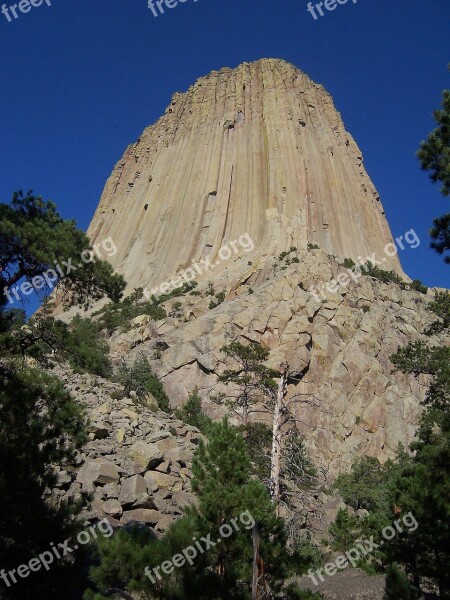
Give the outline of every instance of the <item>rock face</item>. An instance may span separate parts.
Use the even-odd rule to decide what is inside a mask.
[[[408,446],[416,429],[428,381],[394,372],[389,358],[400,346],[419,338],[433,319],[427,308],[434,291],[425,295],[365,276],[351,277],[341,259],[376,256],[385,268],[404,276],[396,254],[384,250],[392,240],[379,197],[363,167],[361,152],[345,128],[327,93],[289,63],[269,59],[215,72],[201,79],[184,94],[175,94],[164,116],[129,147],[109,179],[88,233],[94,248],[111,236],[117,250],[108,260],[128,280],[128,292],[137,287],[153,289],[176,276],[181,287],[180,272],[191,267],[199,287],[162,303],[168,317],[156,322],[145,314],[133,319],[131,331],[117,331],[108,339],[113,359],[148,357],[153,372],[160,378],[173,408],[184,403],[190,393],[197,387],[207,412],[216,419],[226,411],[211,399],[226,390],[217,378],[230,366],[220,348],[231,341],[258,342],[270,351],[267,365],[277,370],[282,362],[289,362],[288,403],[311,457],[325,484],[351,465],[355,457],[368,454],[383,460],[393,456],[399,443]],[[82,515],[86,520],[107,517],[113,524],[144,523],[161,533],[193,500],[189,485],[192,454],[200,433],[167,415],[136,406],[131,399],[116,399],[118,387],[101,379],[63,373],[68,389],[87,407],[91,418],[90,440],[73,468],[58,472],[55,500],[91,493],[92,501]],[[316,529],[320,540],[339,507],[337,500],[317,491],[309,495],[299,494],[303,528]],[[377,598],[381,588],[359,596],[359,579],[355,598]],[[257,418],[270,423],[270,415],[261,413]],[[436,336],[430,343],[450,343]],[[232,249],[225,259],[222,248]]]
[[[341,259],[376,256],[384,268],[404,276],[396,254],[384,248],[393,242],[380,200],[363,166],[361,152],[347,131],[327,92],[292,65],[280,60],[267,59],[220,70],[198,80],[185,94],[176,93],[165,114],[128,148],[109,179],[89,230],[92,245],[112,237],[118,252],[108,260],[128,280],[128,291],[140,286],[151,290],[176,276],[181,286],[180,272],[203,260],[201,272],[193,273],[199,288],[164,305],[169,317],[156,323],[144,315],[135,319],[133,332],[115,334],[111,341],[113,356],[146,354],[174,406],[180,405],[197,386],[211,416],[219,417],[222,411],[209,398],[223,390],[217,378],[227,366],[219,348],[233,340],[261,342],[270,352],[268,365],[275,368],[287,360],[291,374],[288,398],[317,465],[331,475],[350,466],[356,455],[372,454],[383,460],[392,455],[400,442],[408,446],[415,431],[426,384],[394,372],[388,357],[409,340],[418,339],[430,319],[425,296],[365,277],[348,279],[348,284],[310,293],[312,286],[325,286],[346,273]],[[153,468],[160,459],[152,441],[138,442],[132,450],[135,461],[144,468]],[[220,250],[247,235],[252,245],[242,243],[227,259]],[[177,456],[177,448],[165,448],[165,452]]]
[[[118,252],[109,258],[114,267],[125,276],[130,288],[158,286],[179,271],[208,256],[212,262],[222,258],[218,253],[223,245],[248,233],[255,245],[252,261],[264,260],[294,246],[305,250],[308,243],[316,244],[327,253],[355,259],[375,253],[382,256],[384,246],[392,240],[379,197],[364,168],[362,154],[352,137],[346,130],[329,94],[292,65],[282,60],[266,59],[251,63],[244,63],[235,69],[224,68],[198,80],[186,93],[176,93],[164,115],[127,149],[108,180],[99,205],[88,231],[93,245],[112,236]],[[236,257],[217,267],[217,272],[225,270],[230,278],[245,271],[247,258]],[[386,268],[402,272],[396,257],[387,258]]]
[[[347,270],[336,260],[319,250],[292,252],[288,257],[269,259],[261,267],[253,266],[253,272],[232,289],[216,287],[221,283],[213,280],[217,292],[224,290],[226,299],[216,307],[210,310],[206,286],[200,283],[195,292],[170,300],[164,304],[169,317],[143,327],[138,322],[130,332],[115,334],[110,341],[113,354],[119,356],[129,354],[129,359],[146,354],[154,371],[163,383],[173,407],[183,404],[196,386],[211,417],[218,418],[224,410],[210,400],[221,392],[232,393],[232,389],[218,382],[218,376],[227,368],[234,368],[221,351],[221,347],[233,340],[259,342],[270,351],[267,365],[277,370],[282,362],[288,361],[291,375],[288,387],[288,403],[297,420],[297,425],[306,438],[309,451],[315,462],[331,478],[339,471],[348,469],[357,455],[369,454],[385,460],[395,453],[399,442],[407,446],[413,438],[421,411],[420,404],[426,392],[426,380],[395,372],[389,357],[410,340],[427,339],[422,333],[434,318],[426,308],[432,297],[431,289],[428,296],[365,276],[331,293],[326,286]],[[441,338],[429,340],[433,343],[450,343]],[[176,301],[183,306],[178,312],[172,308]],[[259,420],[270,420],[270,415],[259,414]]]

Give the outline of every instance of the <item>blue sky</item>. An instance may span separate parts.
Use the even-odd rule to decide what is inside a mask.
[[[80,227],[86,229],[97,205],[106,180],[128,144],[163,113],[174,91],[184,91],[199,77],[215,69],[265,57],[283,58],[293,63],[330,92],[346,126],[363,151],[366,169],[379,190],[394,237],[414,227],[422,242],[419,248],[404,250],[400,256],[405,272],[429,285],[450,287],[450,267],[429,248],[428,231],[434,217],[450,211],[449,199],[444,199],[420,169],[415,154],[420,142],[434,126],[432,110],[440,105],[441,91],[450,85],[447,65],[450,60],[450,0],[351,0],[316,20],[306,11],[306,0],[187,0],[155,19],[144,0],[50,0],[51,6],[43,5],[9,22],[0,12],[1,93],[0,198],[8,202],[14,189],[30,189],[57,203],[62,216],[75,218]]]

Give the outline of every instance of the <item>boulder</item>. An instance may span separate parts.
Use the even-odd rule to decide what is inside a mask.
[[[135,475],[123,481],[122,482],[121,488],[118,500],[121,505],[124,506],[131,505],[138,500],[141,495],[147,493],[147,484],[144,478],[140,475]]]
[[[154,468],[162,462],[163,458],[163,453],[155,444],[138,441],[131,446],[128,450],[128,452],[131,458],[145,469],[150,469]]]

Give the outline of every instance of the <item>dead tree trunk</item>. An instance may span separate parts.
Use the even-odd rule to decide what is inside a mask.
[[[280,493],[280,478],[281,462],[282,440],[282,427],[284,415],[284,400],[287,390],[288,364],[284,362],[281,366],[282,370],[280,379],[274,411],[272,439],[271,465],[270,486],[271,497],[276,506],[276,512],[278,517],[278,505]]]

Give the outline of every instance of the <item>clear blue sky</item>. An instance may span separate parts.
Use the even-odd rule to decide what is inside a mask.
[[[185,91],[197,78],[215,69],[265,57],[284,58],[297,66],[330,92],[347,126],[364,153],[366,169],[379,190],[394,237],[414,227],[423,242],[419,248],[402,252],[400,257],[406,273],[431,285],[450,287],[450,266],[429,248],[428,231],[434,217],[450,211],[450,204],[419,168],[415,153],[420,142],[434,126],[432,112],[440,103],[442,89],[450,87],[447,65],[450,60],[450,0],[351,0],[315,21],[306,10],[306,0],[188,0],[155,19],[144,0],[51,0],[51,6],[44,5],[10,22],[0,13],[1,92],[0,199],[8,202],[14,189],[30,189],[56,202],[63,216],[73,218],[86,230],[108,176],[127,145],[163,113],[174,91]]]

